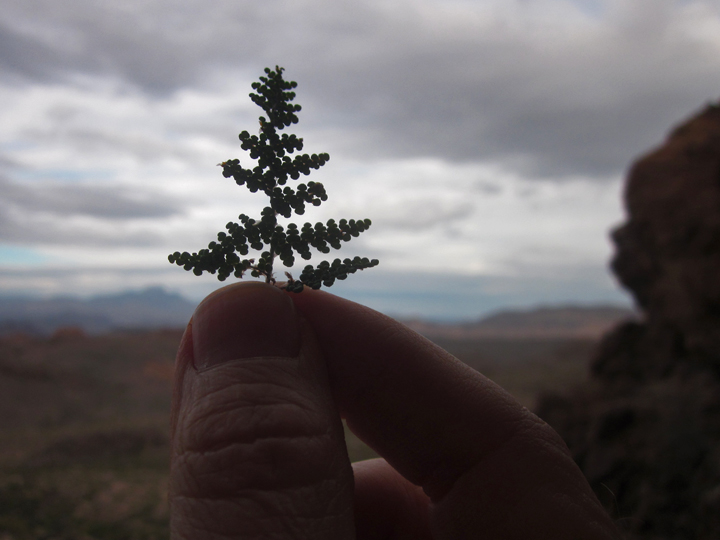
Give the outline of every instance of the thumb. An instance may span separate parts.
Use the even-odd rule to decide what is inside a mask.
[[[171,425],[172,456],[170,481],[171,535],[173,539],[247,538],[354,539],[352,495],[354,482],[344,442],[342,425],[330,393],[327,370],[309,325],[299,318],[289,297],[277,288],[259,283],[245,283],[228,286],[210,295],[197,308],[178,351]]]

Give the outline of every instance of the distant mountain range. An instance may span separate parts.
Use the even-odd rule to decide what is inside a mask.
[[[434,323],[418,320],[404,322],[413,329],[431,339],[438,338],[477,339],[490,337],[503,338],[598,338],[621,321],[638,319],[638,313],[625,307],[601,306],[575,306],[543,307],[525,310],[502,311],[472,322],[456,324],[448,324]]]
[[[61,327],[78,327],[90,334],[97,334],[119,329],[148,329],[185,327],[197,305],[178,294],[169,292],[161,287],[152,287],[140,291],[126,292],[118,294],[98,296],[87,299],[64,297],[41,299],[22,297],[12,297],[0,298],[0,334],[19,332],[44,335],[51,334]]]
[[[120,329],[141,330],[184,327],[197,305],[176,293],[169,292],[161,287],[151,287],[143,290],[83,299],[66,297],[43,299],[16,297],[0,298],[0,336],[19,332],[37,335],[51,335],[60,328],[77,327],[90,334],[98,334]],[[402,321],[418,332],[431,338],[473,338],[496,337],[519,338],[567,337],[596,338],[619,321],[637,317],[632,310],[615,306],[600,306],[588,307],[566,306],[540,308],[521,311],[503,311],[472,322],[451,324],[432,323],[420,320]]]

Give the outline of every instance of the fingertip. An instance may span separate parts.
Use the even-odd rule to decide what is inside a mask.
[[[234,359],[268,356],[295,357],[300,349],[300,335],[299,320],[292,301],[275,286],[258,282],[247,282],[230,285],[214,292],[199,304],[193,316],[193,346],[194,364],[197,369],[206,369]]]
[[[415,540],[431,539],[429,511],[430,500],[420,487],[409,482],[383,459],[379,458],[353,463],[355,483],[355,520],[358,540],[381,538],[411,538]]]

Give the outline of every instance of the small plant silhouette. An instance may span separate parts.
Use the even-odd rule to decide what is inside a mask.
[[[229,222],[226,226],[227,232],[219,232],[216,240],[196,253],[176,252],[168,256],[169,261],[199,276],[205,271],[216,275],[221,282],[231,275],[241,279],[248,270],[253,277],[264,277],[267,283],[275,284],[274,269],[275,258],[279,258],[287,268],[295,263],[295,254],[306,260],[311,258],[311,247],[324,254],[341,247],[341,241],[348,241],[368,229],[372,222],[368,219],[359,220],[331,219],[325,223],[305,223],[301,228],[293,222],[284,227],[278,223],[278,216],[289,218],[293,212],[298,215],[304,214],[306,203],[317,207],[328,198],[323,185],[317,182],[301,183],[294,188],[286,185],[289,179],[298,180],[301,174],[309,175],[311,169],[318,169],[330,159],[328,154],[300,154],[291,159],[290,155],[303,149],[303,140],[295,135],[278,132],[299,121],[296,114],[301,110],[300,105],[294,104],[296,82],[283,80],[283,68],[276,66],[275,70],[265,69],[265,75],[251,85],[255,92],[249,94],[252,101],[263,109],[266,115],[259,118],[260,128],[259,137],[244,131],[239,134],[241,146],[257,164],[253,169],[243,168],[235,158],[221,163],[224,178],[233,178],[238,185],[244,185],[253,193],[260,191],[270,198],[269,205],[263,209],[259,221],[240,213],[239,223]],[[321,262],[315,267],[307,264],[297,280],[285,271],[288,281],[282,288],[294,292],[301,292],[305,286],[315,289],[332,286],[336,279],[343,280],[357,271],[378,265],[378,260],[356,257]],[[258,258],[241,258],[249,253],[250,249],[262,252]]]

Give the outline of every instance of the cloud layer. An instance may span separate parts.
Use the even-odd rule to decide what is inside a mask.
[[[197,0],[179,4],[165,0],[113,3],[73,0],[59,4],[50,0],[32,0],[5,6],[1,20],[2,38],[0,65],[13,76],[32,81],[65,81],[74,74],[112,76],[156,96],[241,73],[256,72],[266,64],[283,63],[302,84],[309,105],[324,111],[314,121],[344,133],[342,149],[351,155],[420,156],[456,161],[495,161],[509,163],[526,174],[553,177],[587,174],[602,178],[620,173],[637,150],[653,144],[669,123],[720,94],[720,7],[713,1],[608,0],[589,10],[586,2],[543,0],[529,4],[518,0],[474,2],[430,0],[369,1],[347,4],[320,0],[216,1],[210,9]]]
[[[0,235],[0,245],[34,250],[47,265],[38,275],[64,268],[92,277],[99,267],[133,269],[132,283],[156,283],[167,251],[200,249],[241,210],[249,213],[259,210],[263,202],[222,179],[215,163],[241,155],[235,134],[256,125],[257,112],[246,96],[250,85],[266,65],[282,64],[299,84],[298,101],[304,106],[298,131],[311,151],[328,151],[333,159],[317,176],[329,189],[330,203],[307,216],[308,220],[336,217],[371,217],[374,228],[345,249],[379,257],[387,272],[466,276],[526,283],[553,277],[560,284],[579,269],[596,268],[601,275],[610,252],[606,231],[623,218],[619,198],[622,175],[634,157],[659,143],[672,125],[720,94],[720,4],[713,0],[535,0],[370,0],[348,3],[325,0],[215,0],[211,6],[198,0],[132,0],[112,3],[83,0],[0,0]],[[0,289],[22,288],[16,275]]]

